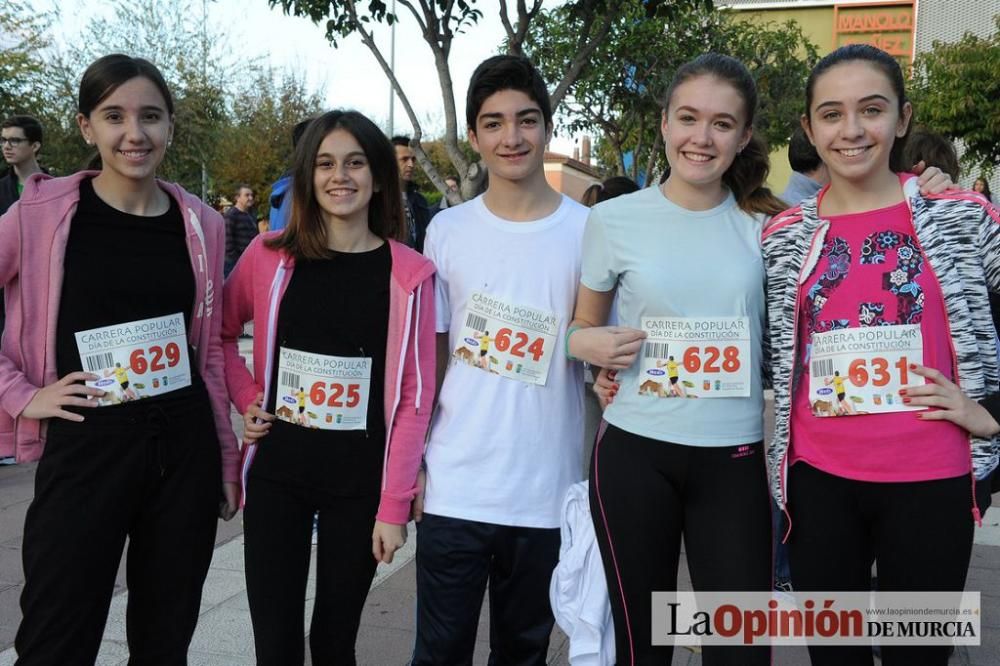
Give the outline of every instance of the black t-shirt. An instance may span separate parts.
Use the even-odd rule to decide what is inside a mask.
[[[98,197],[89,178],[80,182],[80,201],[72,219],[64,259],[64,274],[57,321],[56,342],[56,362],[58,377],[83,369],[74,333],[86,330],[179,313],[184,315],[186,330],[190,336],[192,310],[195,297],[195,278],[186,239],[185,225],[177,202],[171,197],[169,210],[163,215],[147,217],[129,214],[115,209]],[[193,387],[201,385],[193,351],[189,348]]]
[[[331,258],[317,261],[298,260],[279,308],[276,341],[272,364],[271,393],[266,410],[274,415],[281,386],[279,382],[279,360],[281,347],[309,353],[352,358],[372,358],[366,430],[324,430],[305,427],[277,419],[256,454],[250,474],[325,490],[340,495],[369,495],[379,493],[385,442],[384,378],[389,308],[389,284],[391,269],[391,252],[387,242],[374,250],[358,253],[331,252]]]

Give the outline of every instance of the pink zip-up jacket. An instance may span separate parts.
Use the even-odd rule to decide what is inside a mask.
[[[390,239],[391,260],[390,297],[384,385],[384,411],[386,422],[386,440],[378,521],[403,525],[408,521],[433,403],[435,388],[435,322],[433,276],[435,269],[431,262],[415,251]],[[264,241],[282,232],[272,232],[256,237],[245,251],[225,284],[222,331],[226,378],[230,397],[239,412],[244,414],[259,394],[264,394],[264,405],[268,404],[280,304],[294,269],[294,258],[266,247]],[[238,350],[238,338],[245,322],[255,321],[252,376]],[[256,444],[244,446],[243,478],[245,493],[247,475],[255,454]]]
[[[64,272],[63,261],[72,219],[78,205],[80,181],[98,174],[94,170],[56,179],[37,173],[27,181],[20,199],[0,219],[0,282],[6,294],[6,323],[0,350],[0,455],[16,455],[18,462],[38,460],[43,452],[48,421],[25,418],[20,415],[39,389],[58,380],[55,355],[57,322]],[[226,394],[221,339],[221,318],[215,296],[215,285],[221,285],[225,244],[222,219],[215,211],[177,185],[157,180],[157,184],[179,204],[186,230],[186,239],[195,279],[195,298],[189,343],[196,353],[197,366],[209,393],[221,450],[223,482],[239,482],[239,447],[232,428]]]

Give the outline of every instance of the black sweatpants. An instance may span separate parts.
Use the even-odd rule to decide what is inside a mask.
[[[364,605],[377,565],[372,552],[372,534],[380,496],[338,497],[325,491],[255,475],[252,466],[244,509],[245,564],[248,594],[258,666],[288,665],[304,663],[304,614],[314,515],[318,512],[318,535],[316,592],[310,632],[311,663],[346,665],[355,664],[355,644]]]
[[[771,586],[771,513],[762,443],[720,447],[687,446],[645,438],[609,425],[596,445],[592,459],[590,485],[591,511],[606,573],[615,628],[617,663],[621,665],[670,664],[673,646],[651,646],[651,592],[676,590],[682,534],[693,587],[697,591],[768,591]],[[768,647],[704,646],[704,665],[768,664],[770,651]]]
[[[871,563],[876,561],[880,591],[963,591],[971,553],[974,525],[971,512],[972,486],[970,475],[924,482],[884,483],[856,481],[829,474],[800,461],[790,467],[788,479],[788,508],[792,523],[789,547],[792,581],[796,591],[868,591],[871,584]],[[883,666],[942,665],[948,662],[948,646],[882,646]],[[809,647],[813,666],[866,666],[874,663],[870,646]]]
[[[221,491],[220,448],[207,395],[202,387],[179,398],[170,397],[87,411],[84,423],[50,419],[46,447],[36,472],[35,495],[26,515],[22,559],[26,578],[21,598],[23,617],[16,638],[19,666],[93,664],[98,653],[126,537],[129,541],[127,557],[127,633],[131,665],[185,665],[189,644],[198,619],[202,587],[213,553]]]
[[[558,560],[560,539],[559,529],[506,526],[435,515],[425,514],[417,529],[417,634],[412,666],[471,666],[483,597],[488,583],[490,606],[490,664],[497,666],[541,666],[545,664],[554,620],[549,601],[549,583]]]

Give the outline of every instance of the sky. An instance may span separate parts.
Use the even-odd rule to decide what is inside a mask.
[[[266,0],[209,0],[206,5],[210,21],[225,28],[235,44],[250,57],[266,56],[274,66],[304,73],[310,89],[321,91],[329,108],[351,107],[363,112],[383,127],[388,127],[389,82],[374,57],[357,35],[341,40],[337,49],[332,48],[325,37],[325,27],[316,25],[307,19],[285,16],[279,8],[271,10]],[[400,6],[396,11],[401,20],[397,26],[395,70],[427,136],[441,135],[445,125],[439,83],[430,48],[423,40],[416,22],[406,9]],[[477,4],[484,12],[483,18],[454,39],[450,60],[460,127],[464,127],[464,100],[469,78],[478,63],[497,52],[505,34],[494,1],[480,0]],[[89,14],[96,11],[111,12],[115,4],[109,0],[57,0],[62,17],[56,27],[57,39],[71,40],[77,26],[84,24]],[[398,99],[395,106],[395,132],[410,132],[411,126]],[[390,30],[378,25],[376,40],[385,57],[389,59]],[[571,153],[573,144],[568,139],[556,138],[551,147],[558,152]],[[55,0],[35,0],[40,7],[55,7]],[[559,5],[559,0],[546,0],[546,7]],[[234,93],[238,93],[239,82],[234,82]]]

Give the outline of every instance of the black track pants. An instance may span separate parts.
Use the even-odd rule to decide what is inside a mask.
[[[695,447],[653,440],[609,426],[596,445],[592,460],[590,486],[591,511],[606,573],[615,628],[618,665],[670,664],[672,646],[651,646],[651,592],[676,590],[682,534],[693,587],[697,591],[768,591],[771,585],[771,514],[762,443],[720,447]],[[702,660],[705,665],[768,664],[770,648],[704,647]]]

